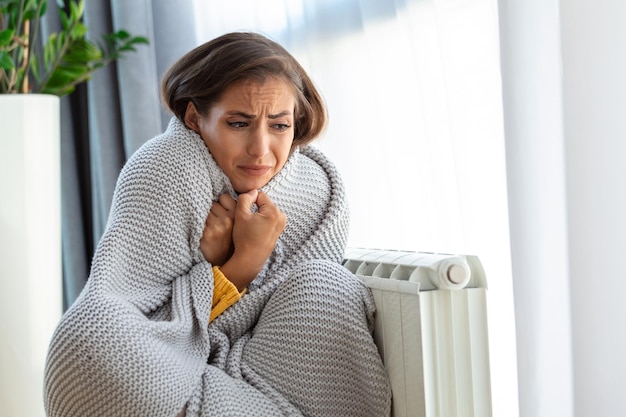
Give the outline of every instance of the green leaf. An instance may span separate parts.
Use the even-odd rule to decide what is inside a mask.
[[[84,13],[85,5],[85,1],[83,0],[79,0],[78,6],[79,12],[79,16],[82,17]]]
[[[14,63],[12,58],[11,57],[8,53],[4,51],[0,51],[0,66],[3,70],[8,71],[15,69],[15,63]]]
[[[87,74],[91,71],[91,67],[89,65],[81,64],[65,64],[59,66],[55,72],[57,76],[63,77],[69,80],[74,80],[84,76],[86,74]]]
[[[24,49],[22,46],[18,46],[13,54],[17,57],[16,62],[16,63],[21,62],[24,60]]]
[[[48,85],[41,87],[40,92],[43,94],[49,94],[54,95],[61,96],[69,94],[75,90],[75,84],[70,85],[60,85],[48,86]]]
[[[119,30],[113,34],[113,36],[119,39],[123,40],[131,38],[131,34],[124,30]]]
[[[131,42],[135,44],[149,44],[149,41],[147,37],[138,36],[131,38]]]
[[[16,86],[22,86],[24,77],[25,76],[25,72],[23,68],[19,68],[21,69],[17,69],[16,74]]]
[[[4,8],[6,7],[15,6],[19,4],[21,0],[0,0],[0,7]]]
[[[65,43],[66,43],[67,36],[66,32],[61,31],[57,34],[56,41],[56,55],[57,55],[61,54],[64,48]]]
[[[7,12],[5,12],[8,18],[7,19],[7,27],[9,27],[16,28],[19,11],[19,9],[16,4],[8,8]]]
[[[39,15],[40,18],[44,16],[47,10],[47,1],[43,0],[41,4],[42,4]]]
[[[51,65],[54,59],[57,54],[56,41],[56,34],[52,33],[49,37],[48,41],[44,48],[44,65],[47,69]]]
[[[36,14],[36,9],[29,9],[24,11],[23,18],[24,21],[31,20],[32,20],[35,18]]]
[[[80,66],[64,66],[60,67],[57,67],[55,71],[52,74],[48,82],[46,87],[51,88],[59,88],[68,85],[73,84],[78,79],[84,76],[90,72],[90,70],[88,67]]]
[[[71,20],[75,22],[80,20],[82,17],[84,13],[84,0],[80,0],[77,4],[75,1],[70,2],[70,14]]]
[[[89,41],[83,38],[78,40],[72,44],[63,59],[64,62],[71,62],[69,63],[80,62],[85,63],[93,61],[98,61],[103,59],[103,53],[96,45]]]
[[[61,20],[61,24],[64,31],[68,31],[70,27],[71,23],[69,17],[64,13],[63,13],[60,9],[59,14]]]
[[[41,80],[39,69],[39,65],[37,55],[33,55],[31,56],[30,69],[31,71],[33,76],[37,82],[40,82]]]
[[[0,47],[4,47],[9,46],[13,38],[15,31],[15,30],[10,28],[2,31],[0,31]]]
[[[62,88],[60,88],[54,92],[54,94],[60,96],[67,95],[71,93],[75,90],[75,86],[73,85],[69,86],[65,86]]]
[[[87,32],[87,28],[84,24],[80,23],[79,23],[77,24],[76,24],[72,31],[71,36],[72,39],[77,39],[85,36]]]

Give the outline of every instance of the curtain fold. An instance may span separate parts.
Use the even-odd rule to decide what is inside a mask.
[[[517,334],[519,407],[521,416],[572,416],[573,410],[571,330],[568,273],[566,182],[562,110],[561,61],[561,40],[559,30],[559,0],[530,0],[523,2],[512,0],[499,0],[502,76],[511,246]]]
[[[165,69],[180,56],[196,45],[193,2],[189,0],[173,2],[166,0],[119,1],[111,0],[89,0],[85,8],[85,22],[89,29],[88,35],[94,41],[102,35],[123,29],[134,35],[148,37],[150,45],[138,45],[135,52],[130,52],[119,60],[96,72],[91,80],[62,101],[62,188],[63,204],[62,211],[64,290],[64,304],[66,308],[75,300],[87,279],[93,252],[105,228],[117,176],[128,157],[145,142],[163,131],[170,117],[160,104],[159,81]],[[59,25],[54,4],[49,4],[48,27],[52,30]]]
[[[626,2],[611,0],[499,0],[501,52],[511,240],[517,335],[520,417],[587,416],[616,417],[624,415],[622,387],[626,377],[626,327],[622,324],[626,312],[623,262],[626,243],[626,196],[624,191],[626,179],[626,125],[623,111],[626,106],[625,60],[626,41]]]
[[[61,98],[61,153],[62,233],[63,299],[64,308],[68,307],[78,295],[82,289],[86,281],[89,268],[89,261],[94,250],[92,220],[92,202],[89,140],[75,140],[75,138],[88,138],[87,124],[81,122],[80,117],[72,117],[81,114],[86,104],[86,86],[81,84],[71,96]]]

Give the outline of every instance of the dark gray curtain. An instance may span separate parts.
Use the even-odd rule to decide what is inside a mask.
[[[62,101],[62,208],[64,303],[66,309],[76,299],[88,278],[91,259],[96,246],[105,228],[117,176],[128,157],[145,142],[163,131],[171,117],[160,104],[159,84],[162,74],[174,61],[197,44],[195,32],[193,2],[189,0],[172,1],[168,0],[89,0],[86,5],[85,20],[91,39],[99,39],[102,34],[124,29],[135,35],[146,36],[151,44],[138,46],[137,50],[96,73],[91,80]],[[58,23],[54,2],[50,2],[47,25],[48,31],[54,30]]]

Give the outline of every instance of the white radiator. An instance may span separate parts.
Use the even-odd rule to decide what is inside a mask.
[[[393,395],[393,417],[492,417],[486,302],[486,281],[484,271],[478,258],[473,256],[348,248],[343,265],[362,279],[371,288],[377,308],[374,336],[390,378]]]

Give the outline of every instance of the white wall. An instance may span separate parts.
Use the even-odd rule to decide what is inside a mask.
[[[626,259],[626,3],[622,0],[561,0],[561,25],[563,56],[563,87],[565,150],[566,157],[570,279],[571,285],[575,416],[625,416],[623,387],[626,382],[626,360],[622,357],[626,351],[626,271],[624,267]]]

